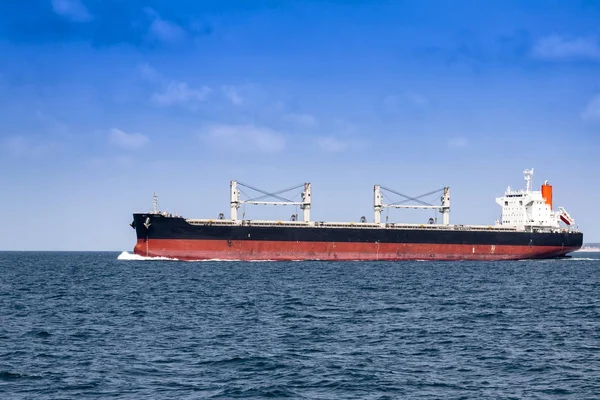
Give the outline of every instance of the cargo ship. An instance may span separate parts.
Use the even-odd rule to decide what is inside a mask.
[[[526,190],[513,190],[509,187],[502,197],[495,199],[501,210],[501,218],[490,226],[450,224],[450,187],[440,188],[441,204],[433,205],[419,199],[426,195],[414,197],[404,195],[379,185],[373,186],[373,222],[363,217],[357,222],[336,222],[314,221],[310,220],[311,200],[311,183],[300,185],[302,200],[295,202],[281,196],[282,191],[271,193],[256,189],[264,195],[253,199],[241,200],[239,185],[254,188],[237,181],[230,181],[230,218],[226,219],[222,213],[215,219],[191,219],[159,210],[155,193],[152,212],[134,213],[131,225],[136,231],[137,241],[134,248],[134,254],[147,257],[166,257],[181,260],[329,260],[385,260],[389,261],[410,260],[505,260],[559,258],[581,248],[584,236],[575,226],[575,221],[564,208],[552,209],[552,186],[545,182],[539,191],[532,189],[533,168],[524,171]],[[295,205],[303,211],[302,221],[295,213],[288,221],[262,220],[247,220],[238,216],[240,207],[245,204],[264,205]],[[441,221],[432,217],[424,224],[395,223],[381,220],[382,212],[390,208],[432,209],[441,214]],[[405,197],[404,201],[386,204],[383,194],[384,189]],[[274,197],[277,201],[261,201],[267,196]]]

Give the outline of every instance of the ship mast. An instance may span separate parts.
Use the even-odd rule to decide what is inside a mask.
[[[450,188],[448,187],[444,187],[444,190],[442,198],[442,205],[440,209],[440,211],[442,214],[442,224],[445,225],[450,225]]]
[[[237,186],[237,181],[233,180],[230,183],[230,194],[231,216],[231,221],[237,221],[238,217],[238,210],[241,204],[240,199],[240,192]]]
[[[158,197],[156,193],[157,192],[154,192],[153,197],[153,214],[157,214],[159,213],[158,204]]]
[[[302,203],[300,207],[303,211],[303,221],[308,222],[310,221],[311,198],[311,183],[305,183],[304,186],[304,190],[302,193]]]
[[[384,208],[382,197],[381,186],[379,185],[375,185],[374,188],[374,221],[377,225],[381,223],[381,214]]]

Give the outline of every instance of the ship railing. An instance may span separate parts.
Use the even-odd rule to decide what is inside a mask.
[[[228,220],[210,219],[186,219],[186,222],[193,225],[221,225],[228,226],[239,225],[234,221]]]
[[[390,228],[397,229],[410,229],[429,230],[462,231],[460,230],[481,231],[496,231],[513,232],[517,230],[514,228],[491,226],[462,225],[441,225],[419,224],[388,224]]]
[[[307,222],[303,221],[287,221],[265,220],[241,220],[237,221],[227,220],[195,219],[188,219],[187,222],[193,225],[203,225],[208,226],[212,225],[221,226],[244,226],[267,227],[314,227],[368,229],[376,229],[419,230],[452,231],[460,231],[464,230],[479,231],[516,232],[518,228],[510,227],[467,225],[452,225],[430,224],[383,223],[379,224],[368,222],[336,222],[314,221]]]
[[[187,222],[193,225],[210,225],[233,226],[297,226],[312,226],[312,222],[298,221],[285,221],[267,220],[269,221],[261,220],[238,220],[236,221],[215,219],[217,220],[209,219],[186,219]]]

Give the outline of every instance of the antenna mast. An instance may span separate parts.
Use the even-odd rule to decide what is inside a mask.
[[[532,183],[532,177],[534,172],[533,168],[531,169],[527,169],[523,172],[524,174],[524,178],[526,182],[526,192],[530,192],[531,191]]]

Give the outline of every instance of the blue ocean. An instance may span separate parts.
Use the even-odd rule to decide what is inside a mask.
[[[268,398],[321,399],[497,399],[501,398],[578,399],[600,399],[600,253],[575,253],[571,259],[504,262],[192,262],[128,259],[114,252],[0,252],[0,399],[251,399]]]

